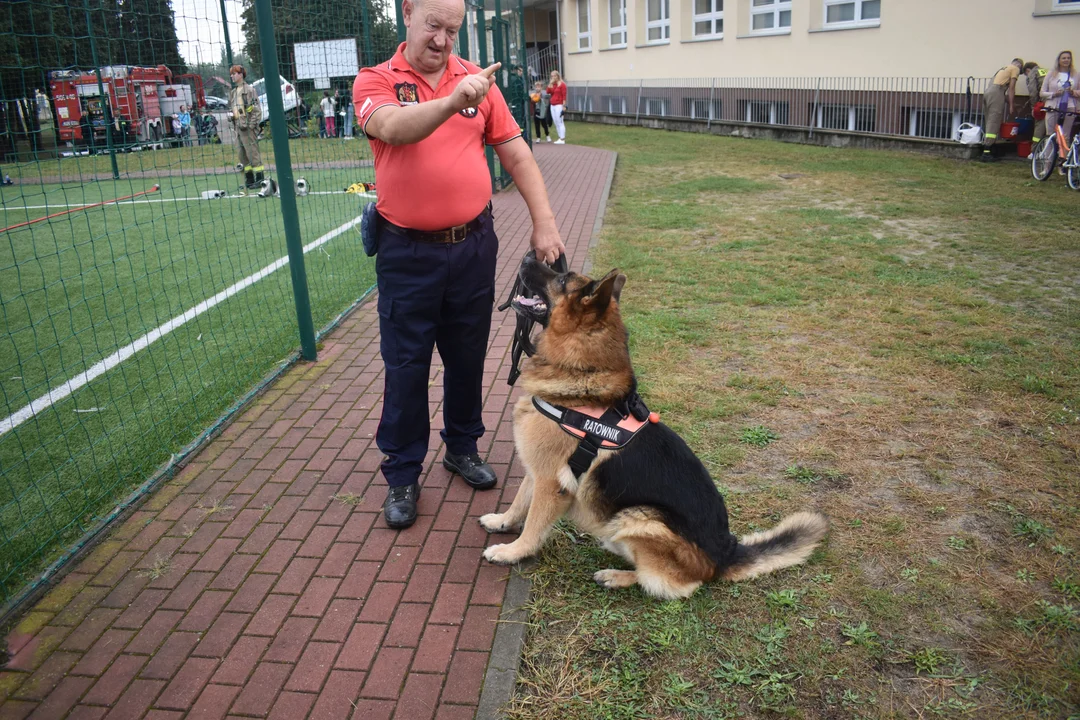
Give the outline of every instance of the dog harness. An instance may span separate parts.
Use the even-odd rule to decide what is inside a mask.
[[[568,408],[552,404],[534,396],[532,400],[533,405],[541,414],[558,423],[563,431],[579,439],[578,446],[567,462],[576,478],[580,478],[596,458],[600,450],[614,450],[627,446],[646,424],[659,422],[659,414],[650,412],[634,388],[626,398],[609,408],[587,407]]]

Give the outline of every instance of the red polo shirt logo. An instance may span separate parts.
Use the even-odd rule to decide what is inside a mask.
[[[493,86],[481,104],[453,115],[429,136],[418,143],[394,146],[369,136],[374,156],[378,193],[377,208],[386,219],[399,226],[422,230],[437,230],[466,223],[480,214],[491,198],[491,181],[482,145],[498,145],[520,137],[521,131],[497,86]],[[384,107],[426,102],[450,96],[465,75],[478,73],[481,68],[455,56],[450,56],[446,69],[435,88],[405,60],[403,42],[392,59],[375,67],[362,69],[354,82],[353,99],[361,129],[365,129],[372,115]]]
[[[416,84],[406,83],[401,83],[394,86],[399,102],[403,105],[413,105],[418,104],[418,88]]]

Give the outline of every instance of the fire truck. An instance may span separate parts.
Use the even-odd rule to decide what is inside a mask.
[[[174,75],[168,67],[160,65],[155,67],[113,66],[100,68],[101,88],[96,71],[64,70],[52,71],[49,75],[50,92],[55,108],[59,140],[63,143],[92,145],[97,141],[104,143],[105,134],[112,131],[122,144],[157,142],[169,134],[169,121],[172,114],[178,113],[180,105],[202,109],[206,106],[201,77],[193,74]]]

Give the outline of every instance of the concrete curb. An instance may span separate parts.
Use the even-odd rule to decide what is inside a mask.
[[[476,714],[474,720],[500,720],[505,717],[502,709],[513,697],[527,625],[527,614],[524,608],[531,596],[531,582],[524,574],[535,566],[535,562],[529,561],[520,566],[511,567],[499,620]],[[590,253],[586,255],[582,264],[582,272],[588,274],[592,265],[591,250],[596,247],[610,195],[618,153],[612,153],[610,167],[600,202],[588,248]]]

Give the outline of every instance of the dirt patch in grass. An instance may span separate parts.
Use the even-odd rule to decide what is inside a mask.
[[[1080,482],[1080,328],[1076,321],[1076,267],[1080,267],[1076,198],[1058,184],[1026,184],[1022,165],[982,166],[909,154],[827,149],[584,125],[574,137],[621,153],[612,198],[593,265],[601,272],[617,265],[629,275],[622,305],[643,395],[702,457],[728,502],[733,533],[772,527],[781,516],[808,507],[827,512],[833,528],[824,546],[802,567],[741,584],[713,584],[683,602],[657,603],[635,589],[612,592],[592,585],[592,572],[622,563],[569,529],[557,531],[533,574],[535,594],[513,718],[857,718],[1065,718],[1080,712]],[[1036,227],[1024,207],[1036,207],[1051,235]]]

